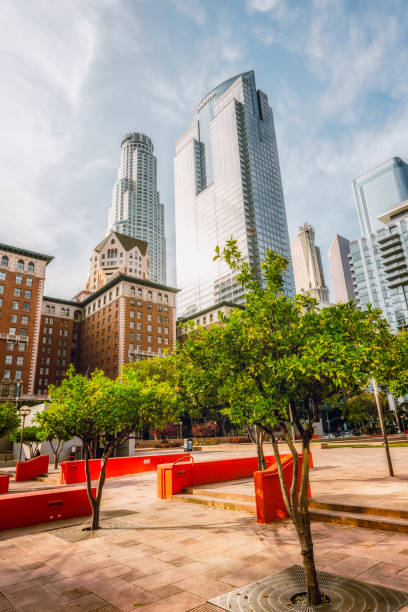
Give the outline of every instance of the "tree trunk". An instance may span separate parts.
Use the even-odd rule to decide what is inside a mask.
[[[308,600],[309,605],[316,606],[321,603],[321,595],[318,583],[314,558],[313,545],[308,504],[309,478],[310,454],[310,441],[306,437],[309,433],[306,431],[302,441],[302,457],[303,455],[299,496],[300,523],[299,527],[295,524],[300,544],[301,544],[304,568],[306,576]]]
[[[265,434],[263,430],[257,425],[255,425],[255,440],[257,452],[258,466],[258,470],[266,470],[266,464],[263,447],[264,436]]]
[[[96,530],[100,528],[99,521],[101,498],[102,500],[102,492],[106,477],[106,467],[107,461],[113,449],[110,449],[104,453],[101,459],[101,469],[98,481],[95,502],[95,506],[93,507],[92,530]]]
[[[98,529],[99,527],[99,509],[96,508],[96,501],[92,493],[92,487],[89,466],[89,456],[90,454],[88,445],[85,441],[83,444],[85,452],[85,466],[87,489],[88,497],[91,505],[92,511],[92,523],[91,530]],[[94,525],[98,525],[95,527]]]

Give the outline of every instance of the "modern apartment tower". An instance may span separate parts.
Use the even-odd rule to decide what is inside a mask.
[[[109,213],[107,234],[113,231],[148,242],[150,257],[150,275],[153,282],[166,284],[166,244],[164,222],[164,206],[160,201],[160,196],[157,190],[157,160],[153,153],[153,143],[149,137],[141,133],[133,132],[126,135],[122,141],[120,166],[117,179],[113,188],[112,203]]]
[[[325,283],[320,252],[320,248],[315,245],[315,232],[313,227],[306,223],[299,228],[296,239],[290,243],[296,292],[316,298],[321,303],[328,304],[329,300],[328,289]]]
[[[334,299],[336,303],[345,303],[355,299],[354,291],[349,259],[350,249],[350,242],[345,238],[337,234],[329,249],[328,256],[330,272],[334,295]]]
[[[398,157],[394,157],[375,168],[367,172],[353,181],[353,187],[361,228],[362,236],[368,236],[384,226],[378,218],[378,216],[391,208],[408,199],[408,166],[403,160]]]
[[[177,285],[181,289],[178,299],[178,316],[187,316],[226,300],[240,303],[244,300],[243,289],[234,281],[234,276],[223,262],[213,260],[216,245],[223,247],[232,236],[236,241],[241,252],[259,275],[260,263],[264,258],[266,250],[270,248],[290,259],[289,239],[272,110],[265,93],[256,89],[254,71],[249,71],[227,80],[208,93],[197,106],[190,126],[177,143],[175,159],[175,193],[177,272]],[[290,266],[285,278],[285,292],[294,294],[293,274]]]

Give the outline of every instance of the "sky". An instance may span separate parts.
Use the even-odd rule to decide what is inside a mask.
[[[175,285],[175,258],[173,163],[176,141],[189,126],[195,107],[206,93],[232,75],[254,68],[257,87],[267,94],[274,114],[290,238],[295,238],[298,227],[306,222],[313,224],[328,278],[327,251],[337,232],[351,240],[360,234],[351,185],[352,179],[395,155],[408,161],[408,36],[408,13],[405,0],[124,0],[1,0],[0,33],[0,186],[0,242],[46,253],[55,257],[48,267],[45,294],[68,299],[85,286],[91,250],[105,235],[113,185],[119,164],[121,138],[129,131],[142,131],[152,138],[158,162],[158,187],[165,207],[168,250],[168,284]]]

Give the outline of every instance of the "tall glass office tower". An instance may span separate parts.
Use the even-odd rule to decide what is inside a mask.
[[[109,213],[107,234],[113,231],[147,241],[149,245],[151,281],[166,284],[166,243],[164,225],[164,206],[160,201],[160,196],[157,190],[157,160],[153,153],[153,144],[149,137],[140,133],[133,132],[126,135],[122,141],[120,166],[118,172],[118,176],[113,189],[112,204]]]
[[[378,220],[378,216],[387,210],[408,199],[408,165],[398,157],[394,157],[379,166],[367,172],[353,181],[353,187],[360,223],[362,235],[367,236],[383,227],[383,224]]]
[[[191,125],[177,143],[175,159],[175,192],[177,271],[177,283],[181,290],[178,296],[178,316],[186,316],[224,301],[242,302],[244,298],[242,289],[234,280],[234,276],[223,262],[213,261],[215,246],[223,247],[231,236],[237,240],[240,251],[257,272],[268,247],[290,259],[290,251],[287,223],[272,110],[265,93],[256,89],[254,71],[248,71],[225,81],[206,95],[197,106]],[[285,276],[285,291],[291,295],[295,292],[291,266]]]

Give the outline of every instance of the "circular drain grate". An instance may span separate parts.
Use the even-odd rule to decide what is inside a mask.
[[[408,602],[408,594],[382,587],[377,585],[369,584],[323,572],[318,572],[319,584],[321,591],[329,596],[331,602],[315,607],[310,607],[305,600],[292,604],[291,599],[295,594],[306,590],[306,583],[304,571],[301,566],[294,566],[281,572],[211,600],[212,603],[231,612],[345,612],[359,612],[367,610],[374,612],[395,612]]]

